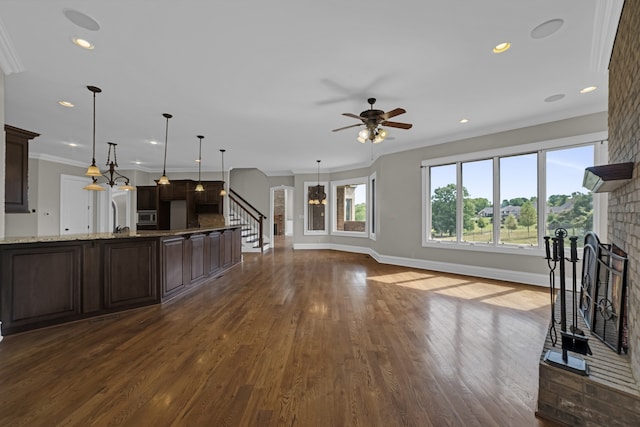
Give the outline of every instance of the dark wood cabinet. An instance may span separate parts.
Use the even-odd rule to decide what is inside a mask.
[[[108,242],[104,244],[104,274],[105,308],[130,307],[157,302],[158,298],[156,286],[156,239],[139,239],[125,242]]]
[[[221,233],[216,231],[217,232],[212,232],[208,235],[209,255],[209,274],[212,274],[220,270],[222,265],[221,260]]]
[[[171,219],[171,202],[182,200],[186,201],[186,224],[187,228],[199,228],[198,214],[223,214],[223,198],[219,194],[223,184],[221,181],[201,181],[206,191],[202,192],[194,192],[198,181],[190,180],[171,180],[170,184],[158,186],[157,222],[159,230],[166,230],[170,229]]]
[[[136,186],[137,209],[138,211],[149,210],[157,210],[157,202],[158,186]]]
[[[185,288],[184,271],[184,254],[185,238],[181,236],[162,238],[161,243],[162,271],[161,272],[161,286],[163,299],[170,297]]]
[[[22,245],[4,250],[2,254],[2,313],[3,331],[16,332],[59,322],[61,319],[72,320],[80,315],[80,292],[82,260],[82,247],[77,244],[63,244],[51,245],[47,244],[34,248],[28,245]]]
[[[222,188],[222,181],[203,181],[202,183],[205,191],[201,192],[194,192],[196,208],[200,205],[213,205],[217,206],[221,205],[221,199],[220,192]],[[217,211],[215,212],[206,212],[209,213],[222,213]]]
[[[227,229],[206,229],[190,232],[141,236],[136,235],[82,240],[0,244],[0,317],[4,334],[10,334],[166,301],[210,281],[219,272],[240,262],[240,227]]]
[[[232,230],[228,229],[229,230],[224,230],[221,234],[221,240],[220,244],[221,258],[222,267],[225,268],[229,267],[233,261],[233,239],[234,235]]]
[[[28,164],[29,140],[39,136],[39,134],[14,127],[9,125],[5,125],[6,142],[5,181],[5,212],[10,213],[25,213],[29,212],[28,201]]]
[[[196,234],[189,237],[190,259],[190,282],[191,284],[199,282],[208,274],[208,270],[205,266],[207,260],[205,248],[206,239],[206,235],[202,234]]]

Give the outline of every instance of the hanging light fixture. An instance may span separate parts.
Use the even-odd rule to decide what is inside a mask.
[[[222,188],[220,192],[220,196],[224,197],[227,193],[225,189],[225,183],[224,178],[225,180],[224,157],[225,149],[220,149],[222,162]]]
[[[101,89],[95,86],[86,86],[93,94],[93,140],[92,145],[93,149],[92,156],[92,163],[88,168],[85,174],[87,176],[97,177],[102,175],[99,169],[96,165],[95,156],[95,127],[96,119],[95,121],[96,113],[96,93],[101,93]]]
[[[201,182],[201,159],[202,159],[201,155],[202,139],[205,137],[202,135],[198,135],[197,138],[199,138],[199,147],[198,168],[198,183],[194,190],[197,192],[203,192],[205,191],[203,186]]]
[[[96,110],[95,105],[96,93],[100,93],[101,89],[95,86],[86,86],[93,94],[93,138],[92,145],[93,149],[92,158],[92,162],[85,174],[92,177],[92,182],[83,188],[92,191],[104,191],[105,189],[98,182],[98,177],[103,177],[107,180],[106,184],[112,187],[119,181],[125,182],[117,188],[121,190],[130,191],[136,189],[130,183],[129,178],[116,171],[117,164],[116,147],[118,145],[112,142],[108,142],[109,147],[106,165],[109,169],[102,171],[96,166],[95,157],[95,124]],[[111,153],[113,149],[113,162],[111,159]]]
[[[326,194],[321,187],[319,179],[320,179],[320,164],[321,160],[317,160],[318,167],[318,171],[317,176],[318,178],[316,187],[312,187],[309,195],[309,199],[308,203],[311,205],[317,205],[321,204],[326,205],[327,201],[326,198]]]
[[[173,117],[171,114],[167,113],[163,113],[163,117],[167,118],[166,119],[165,142],[163,169],[163,173],[161,177],[158,181],[157,184],[161,185],[165,185],[170,184],[170,182],[166,175],[166,160],[167,154],[168,132],[168,125],[169,119]]]
[[[382,128],[375,128],[371,129],[367,128],[368,129],[362,129],[358,134],[357,140],[362,143],[364,143],[369,140],[376,144],[381,142],[388,136],[388,132]]]

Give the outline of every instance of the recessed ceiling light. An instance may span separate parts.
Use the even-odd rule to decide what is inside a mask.
[[[143,163],[140,161],[133,161],[131,162],[137,165],[139,165]]]
[[[595,86],[588,86],[590,87],[586,87],[580,90],[580,93],[584,94],[587,93],[591,92],[596,90],[598,88]]]
[[[549,96],[543,100],[546,102],[555,102],[560,100],[564,98],[565,96],[565,94],[556,94]]]
[[[463,124],[469,122],[469,119],[464,118],[460,120],[459,119],[459,123]]]
[[[72,38],[73,43],[80,47],[89,50],[93,50],[95,46],[88,41],[84,39],[76,37]]]
[[[58,101],[59,105],[69,108],[73,108],[75,105],[73,103],[66,101]]]
[[[77,147],[78,145],[77,143],[69,142],[66,144],[71,147]]]
[[[504,42],[497,45],[493,48],[493,52],[496,53],[502,53],[506,51],[510,48],[511,44],[508,42]]]
[[[158,143],[158,142],[154,140],[150,140],[149,143],[153,145],[157,145]]]
[[[63,9],[63,13],[67,19],[76,25],[82,28],[92,31],[96,31],[100,29],[98,22],[89,16],[83,13],[73,9]]]
[[[558,31],[565,22],[561,19],[552,19],[541,24],[534,28],[531,32],[531,37],[535,39],[539,39],[547,37]]]

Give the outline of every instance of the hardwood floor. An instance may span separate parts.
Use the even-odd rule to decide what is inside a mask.
[[[0,345],[0,425],[5,426],[368,426],[553,426],[534,417],[537,393],[538,365],[549,316],[547,291],[540,288],[379,264],[366,255],[327,251],[293,251],[287,244],[280,244],[266,255],[244,254],[244,261],[215,282],[160,307],[143,308],[102,318],[6,337]]]

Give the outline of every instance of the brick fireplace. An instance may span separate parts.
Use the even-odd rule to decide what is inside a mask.
[[[640,31],[640,1],[627,0],[624,5],[615,41],[609,68],[609,105],[608,109],[609,163],[634,162],[634,169],[632,181],[609,194],[608,225],[608,240],[622,249],[628,254],[629,312],[629,355],[631,362],[631,367],[636,379],[640,378],[640,172]]]
[[[627,0],[624,4],[609,65],[608,147],[610,164],[629,162],[634,164],[632,181],[608,193],[608,207],[607,242],[627,253],[628,316],[628,354],[618,354],[595,337],[590,337],[589,341],[594,355],[582,356],[592,368],[589,376],[581,376],[548,364],[541,361],[539,375],[538,415],[572,425],[597,426],[601,425],[616,426],[640,425],[640,30],[640,0]],[[553,348],[548,338],[544,350]],[[585,330],[590,330],[581,320],[580,327]]]

